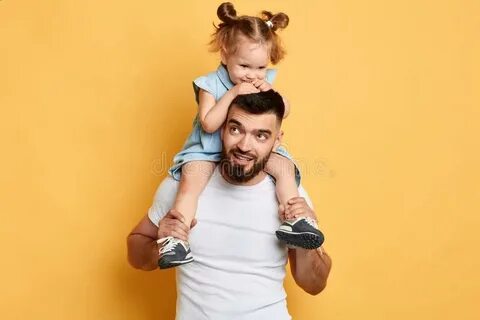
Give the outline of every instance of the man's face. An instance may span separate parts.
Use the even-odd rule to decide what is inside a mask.
[[[233,182],[242,183],[247,182],[256,176],[263,170],[272,150],[280,145],[280,124],[275,114],[266,114],[256,115],[248,113],[234,105],[229,110],[225,125],[222,131],[223,150],[222,153],[221,168],[226,177]]]

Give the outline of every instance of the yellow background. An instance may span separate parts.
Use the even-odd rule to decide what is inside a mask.
[[[313,298],[297,288],[289,276],[286,282],[289,309],[295,319],[480,319],[479,196],[480,4],[477,0],[437,1],[420,0],[398,1],[251,1],[236,1],[238,13],[255,14],[264,9],[287,12],[292,24],[281,33],[289,54],[280,65],[276,87],[290,99],[293,111],[284,126],[287,146],[304,170],[304,183],[313,200],[327,238],[326,247],[335,261],[327,290]],[[130,1],[4,0],[0,2],[0,140],[1,144],[0,311],[1,319],[173,319],[175,298],[174,271],[146,273],[132,269],[126,262],[125,236],[149,208],[154,192],[172,158],[188,134],[195,111],[191,80],[216,68],[218,55],[206,52],[218,1]]]

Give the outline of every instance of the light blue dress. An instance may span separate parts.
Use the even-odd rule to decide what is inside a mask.
[[[207,133],[202,128],[197,114],[193,123],[193,129],[180,152],[176,154],[173,160],[174,164],[169,170],[169,174],[179,182],[181,174],[181,167],[186,163],[192,161],[206,161],[219,162],[221,158],[222,144],[219,129],[213,133]],[[229,77],[227,69],[221,63],[217,70],[194,80],[193,85],[197,105],[199,101],[199,96],[200,88],[212,94],[217,102],[229,89],[234,86]],[[266,75],[266,81],[272,84],[275,78],[277,71],[274,69],[268,69]],[[274,152],[293,160],[284,147],[278,147]],[[300,182],[300,173],[296,164],[296,176],[297,186]]]

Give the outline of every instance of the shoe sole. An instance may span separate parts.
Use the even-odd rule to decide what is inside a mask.
[[[158,265],[160,269],[166,269],[175,267],[186,264],[194,261],[193,257],[191,258],[186,260],[178,261],[172,261],[165,263],[161,262],[159,259],[158,264]]]
[[[319,247],[323,244],[324,240],[324,236],[312,233],[301,233],[291,232],[283,230],[276,231],[276,235],[278,239],[284,241],[288,245],[292,247],[298,248],[309,249],[315,249]]]

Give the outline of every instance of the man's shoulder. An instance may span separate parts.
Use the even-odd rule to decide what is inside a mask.
[[[148,215],[150,219],[154,224],[158,226],[159,221],[165,216],[168,211],[173,205],[176,195],[178,188],[179,182],[175,180],[171,176],[167,176],[162,182],[157,189],[155,193],[154,199],[152,204],[148,211]]]

